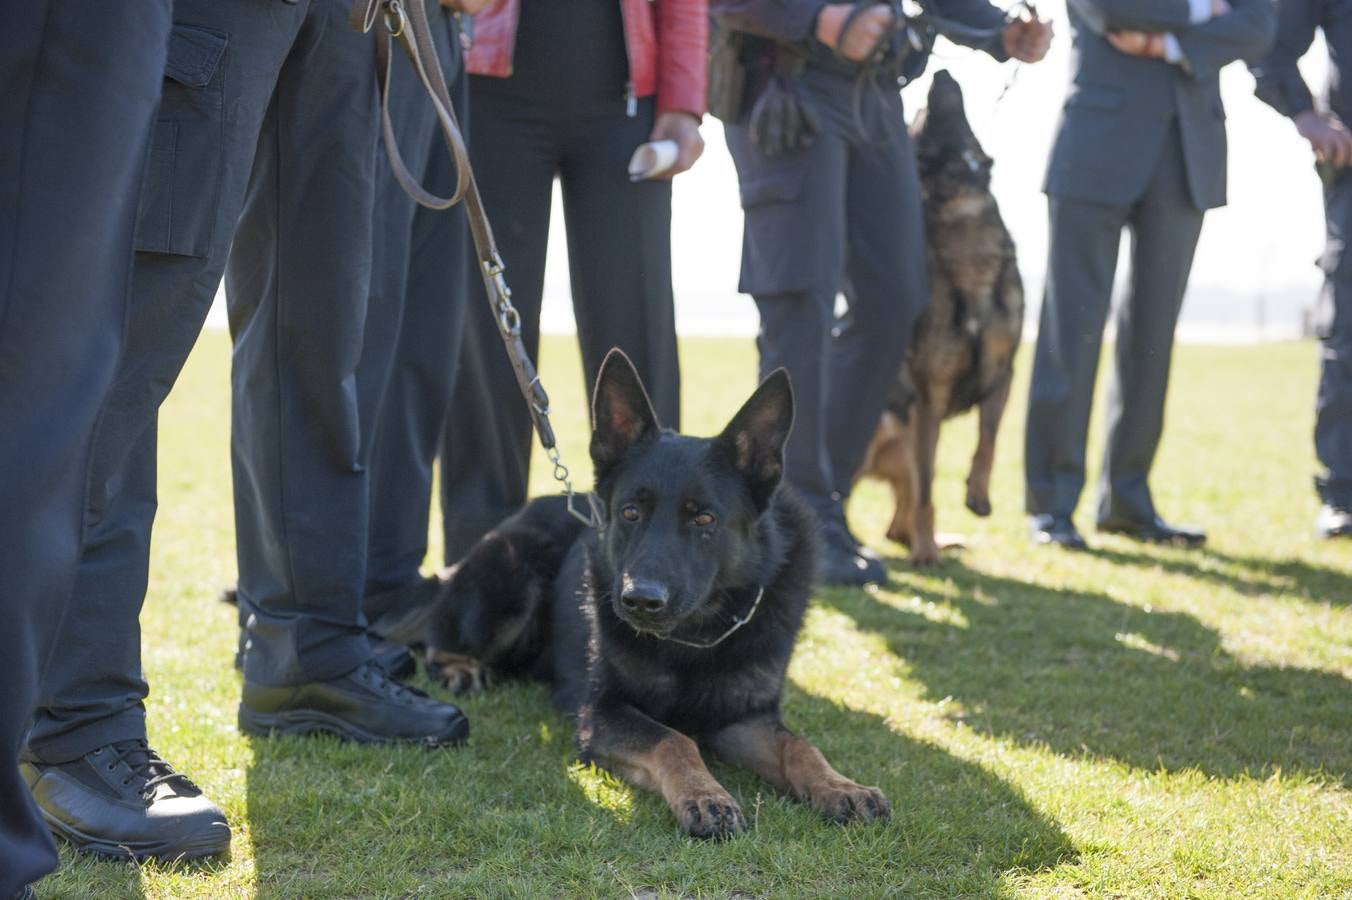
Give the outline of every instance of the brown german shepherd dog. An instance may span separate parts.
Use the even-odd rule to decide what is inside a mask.
[[[886,408],[857,477],[873,477],[889,482],[897,504],[887,537],[909,546],[914,565],[931,565],[940,562],[932,494],[939,426],[942,420],[978,406],[980,434],[967,482],[966,506],[979,516],[990,515],[989,485],[997,431],[1008,398],[1013,359],[1021,334],[1025,301],[1013,243],[989,188],[992,159],[983,151],[966,118],[961,89],[946,70],[935,73],[926,108],[919,113],[912,127],[925,209],[931,301],[915,327],[906,359],[890,392]]]
[[[605,527],[586,529],[570,515],[561,496],[534,500],[479,541],[448,573],[426,635],[429,669],[455,690],[480,689],[495,675],[535,677],[551,683],[556,707],[575,717],[579,754],[635,785],[661,794],[684,831],[695,837],[725,838],[747,829],[738,802],[715,779],[704,763],[704,752],[749,769],[837,823],[887,820],[891,807],[882,792],[841,776],[812,744],[786,727],[780,713],[785,674],[813,585],[815,524],[806,505],[780,484],[794,404],[786,372],[772,372],[717,438],[694,438],[661,429],[639,378],[625,354],[614,349],[603,363],[596,382],[591,453]]]

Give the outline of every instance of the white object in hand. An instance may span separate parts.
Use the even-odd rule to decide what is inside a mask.
[[[633,154],[629,163],[628,170],[631,182],[656,177],[674,166],[679,155],[679,146],[674,140],[663,140],[641,144]]]

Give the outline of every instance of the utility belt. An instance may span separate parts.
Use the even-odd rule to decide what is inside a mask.
[[[918,77],[926,67],[937,32],[930,26],[904,22],[892,36],[883,54],[867,63],[851,62],[816,40],[784,42],[727,29],[715,20],[711,23],[708,89],[708,112],[728,124],[746,121],[752,141],[768,156],[812,144],[818,130],[819,112],[803,90],[802,77],[810,69],[853,83],[853,118],[861,133],[866,132],[861,107],[864,91],[895,90]]]

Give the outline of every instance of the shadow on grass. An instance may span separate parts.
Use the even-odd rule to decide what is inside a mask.
[[[1072,755],[1084,753],[1111,758],[1143,770],[1196,768],[1209,775],[1262,777],[1278,770],[1352,785],[1352,732],[1348,729],[1352,683],[1334,673],[1247,664],[1226,652],[1217,633],[1186,613],[1148,611],[1117,602],[1100,593],[1049,588],[984,574],[950,562],[942,572],[947,581],[939,587],[907,570],[893,569],[898,588],[916,596],[889,604],[860,591],[823,591],[821,602],[851,617],[860,628],[880,634],[935,700],[951,696],[961,707],[951,714],[979,732]],[[929,615],[932,604],[948,604],[957,614]]]
[[[1077,851],[1060,828],[999,776],[934,746],[896,733],[879,717],[849,709],[790,685],[785,716],[847,776],[882,787],[896,811],[891,823],[840,828],[804,805],[779,795],[751,773],[709,760],[716,777],[737,797],[755,830],[730,842],[701,842],[681,834],[662,797],[644,791],[603,785],[576,773],[569,722],[552,711],[543,690],[518,691],[514,707],[495,705],[499,715],[475,717],[477,744],[458,754],[341,746],[327,739],[252,740],[247,815],[259,896],[363,894],[373,896],[435,895],[610,896],[648,888],[679,894],[772,896],[819,883],[827,895],[846,896],[861,885],[886,893],[991,896],[1006,893],[1002,879],[1012,871],[1036,871],[1077,859]],[[522,748],[510,761],[501,746]]]
[[[58,842],[61,854],[58,870],[47,879],[34,885],[37,897],[96,897],[111,900],[139,900],[145,896],[141,870],[139,864],[99,858],[74,852],[68,845]]]
[[[143,870],[159,874],[172,872],[187,876],[198,874],[210,875],[228,870],[232,862],[231,854],[199,860],[133,862],[109,859],[74,852],[68,845],[58,841],[62,855],[57,878],[34,885],[38,897],[96,897],[102,900],[136,900],[145,896]]]
[[[1307,600],[1345,606],[1352,603],[1352,574],[1296,558],[1276,559],[1267,557],[1227,554],[1208,547],[1160,554],[1111,548],[1095,545],[1091,555],[1117,564],[1160,569],[1172,573],[1223,586],[1245,596],[1273,593],[1289,594]]]

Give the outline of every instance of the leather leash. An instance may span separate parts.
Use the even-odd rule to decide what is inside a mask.
[[[511,301],[511,293],[504,276],[505,269],[478,189],[463,136],[431,36],[424,0],[408,0],[407,6],[400,0],[354,0],[349,25],[364,34],[375,30],[377,74],[382,100],[382,128],[387,155],[396,180],[414,201],[427,208],[445,210],[463,200],[487,297],[519,388],[529,408],[536,433],[554,469],[553,477],[564,487],[569,513],[590,527],[600,529],[603,522],[599,501],[588,492],[585,511],[578,506],[568,469],[560,455],[550,421],[549,399],[521,338],[521,316]],[[408,170],[395,139],[389,108],[392,55],[390,45],[396,39],[404,49],[433,106],[443,136],[452,155],[457,173],[455,192],[447,199],[428,192]]]

